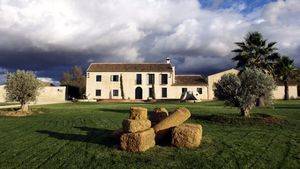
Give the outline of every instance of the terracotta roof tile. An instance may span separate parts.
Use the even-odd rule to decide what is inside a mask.
[[[87,71],[88,72],[172,72],[172,68],[171,64],[153,63],[140,63],[136,64],[118,63],[94,63],[92,64],[91,64]]]
[[[207,79],[200,75],[176,75],[175,78],[175,84],[173,85],[178,86],[192,86],[205,85],[206,87],[207,83]]]

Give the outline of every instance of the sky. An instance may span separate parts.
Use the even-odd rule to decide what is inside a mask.
[[[0,0],[0,83],[4,81],[6,72],[11,72],[17,69],[33,70],[41,80],[57,82],[64,71],[75,65],[79,65],[86,69],[91,62],[163,62],[166,57],[170,57],[172,62],[176,67],[177,73],[206,74],[234,67],[235,63],[231,61],[233,54],[231,50],[235,48],[234,42],[242,41],[246,34],[251,31],[260,31],[268,41],[276,41],[279,52],[294,59],[296,66],[300,67],[300,0],[198,0],[88,0]]]

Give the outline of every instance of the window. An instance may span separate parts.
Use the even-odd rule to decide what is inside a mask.
[[[167,97],[167,88],[162,88],[162,97]]]
[[[136,74],[136,84],[142,84],[142,74]]]
[[[153,88],[149,88],[149,97],[152,98],[153,98]]]
[[[197,92],[200,94],[202,94],[202,88],[197,88]]]
[[[112,75],[111,77],[111,81],[116,82],[120,81],[119,80],[119,75]]]
[[[96,96],[101,96],[101,91],[102,90],[98,89],[96,91]]]
[[[161,84],[168,84],[168,74],[162,74],[161,77]]]
[[[155,84],[155,75],[153,74],[149,74],[149,76],[148,83],[151,84]]]
[[[183,93],[187,92],[187,88],[182,88],[182,93]]]
[[[100,75],[96,75],[96,80],[97,82],[101,82],[102,78],[102,76]]]
[[[113,96],[119,96],[119,90],[113,90]]]

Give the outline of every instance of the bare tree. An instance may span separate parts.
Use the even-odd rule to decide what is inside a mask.
[[[82,98],[83,98],[84,92],[85,94],[86,82],[85,76],[84,74],[81,67],[77,66],[75,66],[68,72],[64,72],[60,82],[61,84],[61,85],[74,87],[78,88],[79,93],[79,97]]]

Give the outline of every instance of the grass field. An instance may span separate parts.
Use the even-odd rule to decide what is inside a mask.
[[[5,106],[14,105],[18,105],[18,103],[0,103],[0,106]]]
[[[230,117],[238,114],[238,110],[234,108],[224,107],[221,102],[211,102],[192,104],[147,104],[107,103],[103,104],[91,103],[75,103],[40,106],[34,107],[35,111],[39,111],[44,113],[25,117],[0,117],[0,168],[112,168],[187,168],[300,168],[300,101],[295,100],[287,102],[281,101],[276,103],[274,108],[260,108],[253,111],[255,116],[261,113],[272,115],[287,121],[281,124],[272,124],[256,123],[254,119],[249,123],[231,121],[216,122],[204,117],[211,115],[222,115]],[[152,109],[157,106],[163,106],[171,110],[182,105],[189,108],[193,114],[189,121],[203,125],[203,141],[200,147],[194,150],[182,149],[166,146],[157,146],[143,153],[129,153],[121,151],[116,148],[116,142],[110,136],[113,130],[120,128],[122,120],[128,116],[128,108],[133,105],[146,107]]]

